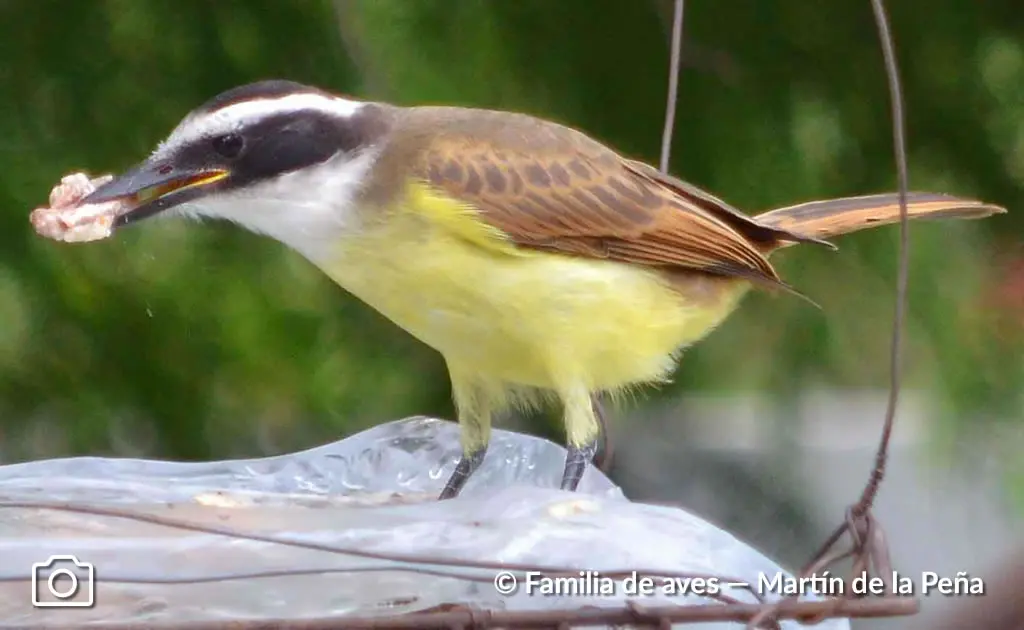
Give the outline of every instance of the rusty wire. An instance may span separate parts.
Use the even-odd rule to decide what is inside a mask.
[[[578,577],[580,569],[561,566],[458,559],[419,553],[399,553],[370,551],[365,549],[243,531],[228,527],[193,523],[187,520],[136,512],[121,508],[46,501],[0,501],[0,509],[24,509],[49,510],[126,519],[186,531],[229,537],[238,539],[394,563],[487,570],[542,573],[547,577]],[[629,568],[601,571],[601,575],[615,579],[629,576],[636,572],[638,577],[665,578],[712,578],[731,583],[743,583],[739,578],[690,572],[665,571],[660,569]],[[322,573],[364,572],[369,569],[348,569],[308,570],[304,569],[254,573],[233,573],[201,581],[207,582],[224,581],[253,577],[283,576]],[[376,570],[396,570],[453,577],[482,582],[492,582],[493,575],[476,575],[410,566],[386,566]],[[107,581],[125,583],[163,583],[166,581],[149,578],[120,578]],[[24,576],[16,578],[3,578],[0,582],[24,580]],[[759,594],[753,589],[752,594],[760,600]],[[165,583],[177,583],[175,579]],[[732,601],[726,596],[724,601]]]
[[[631,602],[628,606],[550,611],[500,611],[478,610],[456,605],[404,615],[365,617],[343,616],[301,619],[119,623],[106,623],[105,627],[132,630],[139,628],[197,630],[231,628],[237,630],[276,628],[323,630],[335,628],[372,628],[376,629],[522,627],[566,628],[576,626],[629,624],[633,626],[666,628],[672,623],[719,621],[747,622],[748,627],[778,627],[778,620],[789,619],[812,623],[828,618],[886,617],[915,614],[919,608],[918,600],[906,597],[828,598],[818,601],[799,601],[795,595],[768,602],[752,587],[748,589],[760,603],[744,603],[723,594],[718,597],[721,603],[646,607]],[[907,175],[902,95],[891,33],[882,0],[871,0],[881,43],[891,93],[894,143],[901,206],[899,267],[890,359],[890,390],[884,425],[871,474],[858,501],[848,509],[844,522],[836,528],[800,572],[801,577],[812,575],[840,560],[853,558],[853,573],[871,572],[885,580],[887,591],[891,565],[884,533],[871,511],[884,474],[901,383],[902,337],[908,279]],[[129,519],[173,528],[380,560],[392,563],[427,565],[435,567],[397,566],[315,570],[292,570],[183,579],[123,578],[116,582],[173,584],[220,581],[291,575],[398,570],[487,582],[493,577],[438,568],[443,567],[544,573],[548,577],[579,575],[575,568],[460,560],[416,554],[388,554],[246,532],[113,508],[50,502],[0,502],[0,508],[49,509]],[[667,103],[661,148],[661,170],[667,171],[677,101],[684,0],[674,0]],[[637,569],[600,572],[609,577],[635,574],[656,577],[713,577],[725,582],[743,582],[729,577]],[[852,546],[845,550],[832,550],[845,534],[850,534]]]
[[[897,284],[890,352],[890,385],[884,422],[872,469],[859,499],[847,511],[846,518],[830,535],[801,572],[801,577],[813,574],[830,565],[848,557],[853,559],[851,570],[852,575],[868,574],[881,578],[886,592],[891,589],[892,564],[885,533],[871,511],[884,478],[902,378],[902,331],[905,318],[909,273],[909,231],[906,201],[909,187],[908,181],[905,133],[905,116],[902,91],[892,34],[883,0],[870,0],[881,45],[890,95],[894,154],[897,172],[900,213],[900,236]],[[769,604],[748,622],[748,628],[755,629],[768,620],[775,619],[784,602],[790,600],[791,596]],[[847,532],[852,540],[852,547],[844,552],[832,550]]]
[[[625,607],[585,608],[576,610],[497,612],[467,608],[461,611],[439,610],[381,617],[363,618],[349,615],[298,620],[234,620],[228,625],[237,630],[261,628],[433,628],[493,627],[549,627],[625,623],[641,626],[664,627],[671,622],[745,621],[764,610],[766,602],[757,589],[737,578],[688,572],[631,569],[602,571],[601,576],[618,579],[633,575],[640,577],[717,579],[735,586],[743,586],[759,603],[745,603],[721,592],[705,595],[722,603],[648,607],[630,601]],[[0,509],[43,509],[121,518],[183,530],[392,562],[500,571],[535,572],[552,579],[578,576],[578,570],[554,566],[463,560],[420,554],[385,553],[255,533],[131,511],[127,509],[42,501],[0,501]],[[767,622],[773,628],[778,628],[776,621],[784,619],[819,620],[834,617],[883,617],[915,614],[918,602],[904,598],[876,598],[860,601],[830,598],[811,602],[784,601]],[[318,574],[367,573],[377,571],[399,571],[478,582],[493,583],[493,576],[426,567],[389,565],[338,569],[294,569],[253,572],[239,572],[196,578],[105,577],[105,582],[129,584],[191,584]],[[195,630],[199,628],[225,628],[225,622],[184,621],[154,624],[130,622],[105,624],[105,626],[127,630],[144,627],[168,630]],[[0,578],[0,582],[25,581],[25,576]],[[68,629],[82,627],[75,625],[47,626]]]
[[[350,630],[356,628],[370,630],[409,630],[416,629],[463,630],[467,628],[561,628],[573,626],[624,625],[639,627],[667,628],[673,623],[691,623],[721,621],[744,621],[760,609],[755,604],[709,604],[700,605],[649,607],[632,605],[616,609],[590,607],[577,610],[539,611],[502,611],[459,609],[446,609],[402,615],[371,617],[357,617],[353,616],[297,619],[251,619],[203,621],[104,623],[103,627],[113,630],[275,630]],[[873,618],[915,614],[915,600],[893,597],[870,600],[832,600],[816,602],[787,602],[778,611],[778,618],[811,621],[835,617],[852,618]],[[62,625],[46,625],[47,630],[70,630],[86,626]]]

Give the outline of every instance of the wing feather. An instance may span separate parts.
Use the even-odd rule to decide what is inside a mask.
[[[452,108],[416,108],[421,118],[416,126],[434,125],[417,156],[416,172],[432,186],[476,209],[481,219],[506,234],[517,246],[665,268],[680,268],[747,277],[773,284],[783,284],[764,253],[781,240],[807,240],[780,229],[763,226],[714,196],[639,162],[625,159],[603,145],[570,128],[523,115]]]

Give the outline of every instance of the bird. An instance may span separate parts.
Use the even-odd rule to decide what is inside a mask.
[[[115,231],[157,214],[227,220],[295,249],[345,290],[442,355],[449,374],[462,451],[438,499],[456,498],[485,458],[495,416],[524,407],[560,402],[567,444],[560,489],[574,492],[596,453],[603,424],[600,397],[669,381],[682,352],[720,325],[752,289],[800,293],[782,279],[768,257],[796,243],[834,247],[828,238],[900,220],[899,195],[890,193],[805,202],[750,216],[698,187],[623,154],[573,127],[524,113],[442,105],[405,106],[355,98],[290,80],[266,79],[225,90],[186,115],[146,159],[91,191],[83,203],[121,202],[124,208],[113,222]],[[910,219],[977,219],[1006,211],[1000,206],[944,194],[911,191],[905,198]]]

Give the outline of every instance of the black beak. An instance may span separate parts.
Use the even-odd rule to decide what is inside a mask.
[[[114,226],[123,226],[154,215],[160,212],[199,197],[209,191],[211,186],[228,177],[229,171],[214,169],[180,169],[169,163],[146,161],[98,188],[80,203],[98,203],[120,200],[127,202],[128,209],[117,216]]]

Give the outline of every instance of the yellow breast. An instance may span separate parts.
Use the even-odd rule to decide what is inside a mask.
[[[671,285],[651,269],[617,262],[580,258],[516,248],[459,204],[416,186],[401,205],[388,211],[384,220],[369,221],[366,228],[340,242],[337,256],[321,266],[336,282],[453,362],[472,368],[488,378],[526,386],[552,388],[566,373],[595,389],[616,389],[630,384],[664,379],[673,367],[673,353],[705,335],[734,309],[744,290],[741,283],[699,276]]]

